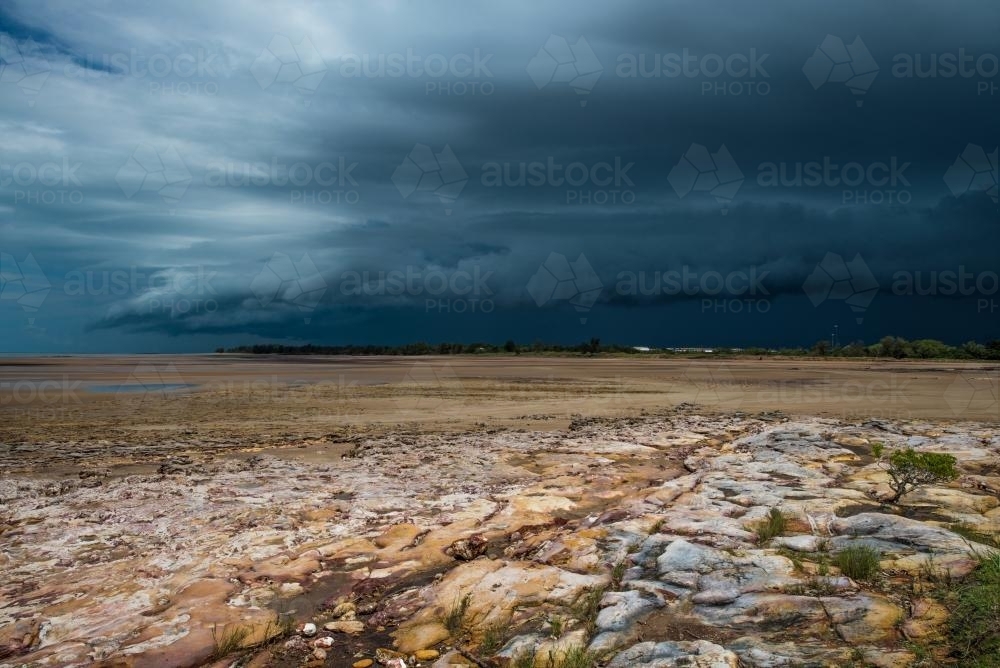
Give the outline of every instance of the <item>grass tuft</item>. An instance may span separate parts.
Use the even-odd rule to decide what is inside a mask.
[[[516,655],[513,659],[511,664],[511,668],[534,668],[535,662],[535,653],[531,650],[525,650]]]
[[[968,524],[964,523],[949,524],[949,529],[969,541],[978,543],[1000,549],[1000,534],[980,531]]]
[[[490,624],[484,629],[483,638],[479,648],[480,653],[486,656],[491,656],[501,649],[511,636],[511,621],[508,619],[501,619]]]
[[[605,587],[596,587],[588,589],[584,595],[580,598],[576,606],[575,614],[577,618],[584,626],[587,632],[588,636],[592,636],[596,628],[596,622],[600,609],[600,602],[605,594]]]
[[[626,558],[614,564],[612,568],[611,575],[611,588],[617,591],[621,589],[623,579],[628,567],[628,562]]]
[[[864,545],[849,547],[838,553],[835,558],[835,564],[845,576],[857,581],[871,581],[879,571],[881,555],[879,551]]]
[[[561,668],[595,668],[598,656],[588,651],[585,647],[579,646],[574,646],[567,651],[558,665]]]
[[[759,522],[755,528],[755,532],[758,539],[758,544],[765,544],[773,538],[777,536],[783,535],[787,527],[788,518],[780,509],[772,508],[769,512],[767,517]]]
[[[564,623],[562,617],[558,615],[553,615],[549,621],[551,629],[551,636],[556,639],[560,638],[562,636],[564,629]]]
[[[1000,570],[1000,556],[996,554],[982,559],[974,572],[953,592],[954,604],[950,618],[950,639],[954,654],[961,666],[971,668],[1000,668]]]
[[[456,601],[452,608],[444,618],[443,623],[450,633],[455,634],[459,632],[463,627],[464,619],[471,602],[471,593],[466,593],[460,600]]]
[[[244,641],[250,636],[252,629],[250,626],[242,625],[224,625],[220,631],[217,624],[213,624],[212,630],[212,634],[214,645],[214,651],[212,656],[212,660],[217,660],[230,655],[240,649]]]

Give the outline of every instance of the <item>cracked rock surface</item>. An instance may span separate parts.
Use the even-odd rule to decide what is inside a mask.
[[[251,648],[280,630],[271,624],[281,610],[318,627],[319,637],[281,642],[256,655],[258,665],[352,665],[384,646],[421,665],[464,665],[533,653],[538,664],[584,644],[612,667],[845,665],[860,653],[875,666],[907,666],[916,662],[907,639],[933,637],[947,619],[918,586],[928,569],[961,578],[990,547],[971,543],[946,527],[953,522],[992,532],[999,528],[1000,438],[984,424],[891,423],[891,429],[830,419],[704,415],[687,410],[664,416],[581,422],[568,431],[401,435],[364,439],[345,458],[217,457],[195,455],[153,473],[61,481],[40,476],[0,480],[0,569],[0,665],[198,666],[213,659],[213,628],[242,625],[251,630],[241,645]],[[871,441],[957,455],[962,476],[951,484],[917,490],[899,508],[878,505],[886,478],[867,453]],[[881,551],[880,574],[872,581],[856,582],[837,570],[836,554],[858,544]],[[790,519],[783,535],[761,543],[754,528],[775,507]]]

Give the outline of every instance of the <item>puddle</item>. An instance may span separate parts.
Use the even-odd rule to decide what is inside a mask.
[[[884,506],[876,503],[858,503],[836,508],[835,513],[837,517],[843,518],[865,513],[881,513],[885,512]]]
[[[457,564],[451,563],[439,568],[423,570],[384,580],[356,580],[351,577],[350,570],[335,570],[338,566],[343,569],[345,565],[340,560],[326,565],[335,573],[310,585],[307,591],[290,599],[284,599],[270,606],[280,614],[291,614],[298,623],[313,621],[322,629],[323,622],[331,620],[322,614],[337,598],[346,597],[359,604],[386,601],[403,591],[424,586],[433,582],[437,574],[445,572]],[[324,666],[349,666],[360,658],[373,658],[375,649],[382,647],[391,648],[394,644],[390,634],[395,630],[395,625],[373,628],[367,624],[372,615],[358,615],[358,619],[366,622],[365,632],[356,636],[339,633],[334,634],[335,645],[327,651],[328,656]],[[277,649],[271,651],[269,666],[273,668],[299,668],[302,664],[302,655]],[[375,566],[377,561],[352,567]],[[327,632],[320,631],[320,635],[331,635]]]

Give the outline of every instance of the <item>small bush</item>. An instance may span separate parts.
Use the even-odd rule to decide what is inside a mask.
[[[854,580],[861,581],[868,581],[874,578],[879,571],[881,555],[879,551],[867,546],[862,545],[848,547],[836,555],[835,563],[844,575]]]
[[[442,622],[450,633],[454,634],[461,630],[465,616],[471,602],[471,594],[466,593],[458,602],[457,600]]]
[[[977,568],[957,590],[956,601],[950,617],[950,637],[953,653],[960,661],[960,665],[972,668],[994,668],[1000,666],[1000,584],[1000,555],[993,555],[982,560]]]
[[[896,503],[904,495],[923,485],[945,482],[959,477],[955,466],[957,461],[954,456],[942,453],[926,452],[918,452],[910,448],[892,452],[887,459],[883,458],[884,448],[883,443],[874,443],[872,449],[873,453],[890,478],[889,485],[894,495],[885,500],[889,503]]]
[[[782,511],[776,508],[771,508],[767,517],[757,524],[755,530],[759,544],[763,544],[777,536],[783,535],[787,527],[787,518]]]

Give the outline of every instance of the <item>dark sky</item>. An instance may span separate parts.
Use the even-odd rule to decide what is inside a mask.
[[[982,0],[899,2],[580,2],[198,2],[118,3],[9,0],[0,8],[0,237],[2,352],[204,351],[245,342],[383,343],[489,340],[577,342],[591,337],[635,345],[799,345],[826,338],[837,324],[841,340],[875,340],[885,334],[959,342],[1000,336],[1000,216],[997,204],[997,146],[1000,135],[1000,3]]]

